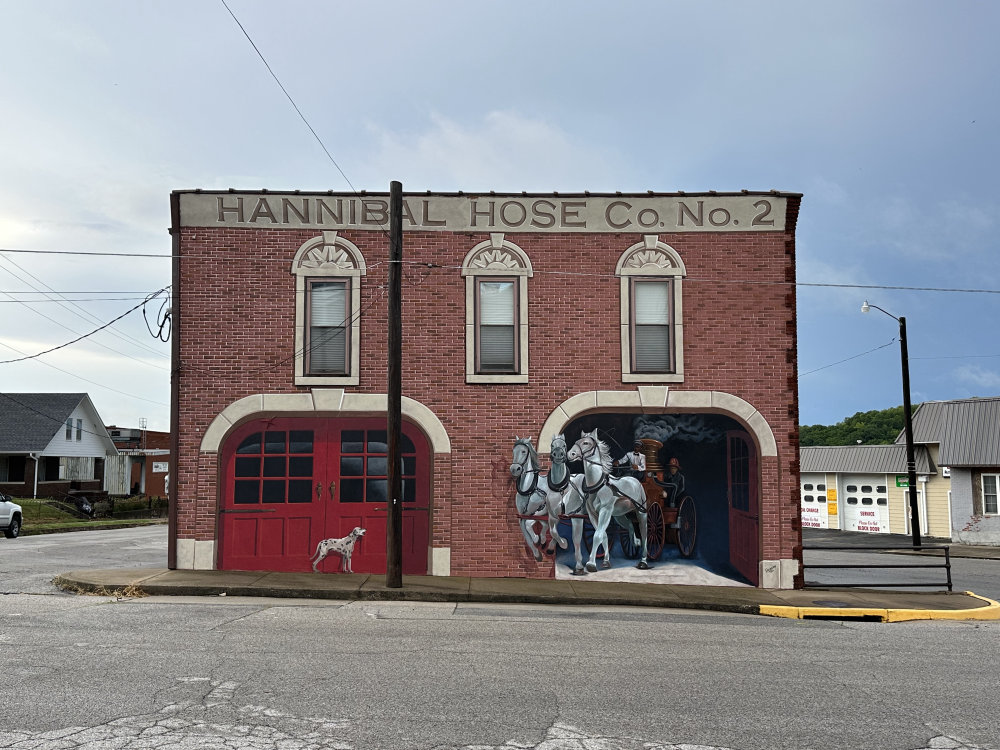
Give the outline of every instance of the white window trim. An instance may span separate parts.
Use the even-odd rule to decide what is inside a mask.
[[[321,235],[305,242],[296,253],[292,263],[291,273],[296,277],[294,378],[296,385],[358,385],[360,381],[360,348],[361,278],[367,271],[364,258],[358,247],[335,231],[324,231]],[[348,374],[340,376],[317,376],[305,374],[305,361],[307,280],[318,278],[345,278],[350,280],[350,302],[351,316],[349,331]]]
[[[1000,515],[1000,474],[992,472],[983,472],[980,476],[980,487],[982,495],[983,509],[984,516],[996,516]],[[986,499],[985,484],[984,479],[988,476],[994,477],[995,485],[997,492],[997,502],[998,508],[997,512],[988,512],[986,509]]]
[[[622,383],[684,383],[684,360],[682,279],[686,274],[686,268],[678,253],[671,246],[659,241],[658,235],[644,235],[642,241],[628,248],[620,257],[614,273],[620,278],[620,324]],[[637,373],[632,370],[631,333],[631,280],[636,277],[655,279],[672,280],[673,308],[671,312],[671,334],[673,341],[675,369],[674,373]]]
[[[527,255],[516,245],[506,240],[503,233],[492,233],[489,239],[478,244],[469,251],[463,261],[461,274],[466,280],[465,297],[466,383],[493,384],[527,383],[529,379],[528,360],[528,302],[527,279],[533,275],[533,269]],[[518,368],[517,373],[491,374],[476,373],[476,280],[485,277],[517,278]]]

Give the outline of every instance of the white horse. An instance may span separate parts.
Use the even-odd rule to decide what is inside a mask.
[[[571,475],[567,462],[567,443],[564,433],[553,436],[550,446],[550,455],[551,465],[547,478],[549,492],[558,494],[562,509],[562,513],[570,517],[574,547],[575,565],[572,575],[586,575],[583,560],[583,514],[585,509],[584,498],[580,491],[583,479],[582,475]]]
[[[558,524],[562,498],[560,493],[550,491],[546,477],[540,473],[540,465],[537,453],[529,438],[516,438],[513,448],[510,474],[516,481],[516,494],[515,501],[521,528],[526,544],[536,561],[542,561],[542,553],[538,546],[544,539],[544,522],[547,518],[550,539],[548,553],[554,552],[556,544],[565,549],[568,545],[567,541],[558,534]],[[537,534],[532,530],[536,522],[535,517],[543,524],[541,533]]]
[[[599,547],[603,546],[605,551],[603,567],[610,567],[610,545],[607,535],[607,529],[613,517],[628,533],[632,533],[633,523],[638,523],[642,547],[641,559],[636,567],[644,570],[649,568],[647,561],[647,529],[646,496],[641,483],[633,477],[614,478],[611,473],[613,462],[607,444],[599,440],[596,429],[590,433],[583,432],[568,454],[568,461],[584,461],[584,475],[578,491],[584,496],[588,515],[595,530],[590,557],[586,565],[588,571],[593,572],[597,571],[596,558]]]

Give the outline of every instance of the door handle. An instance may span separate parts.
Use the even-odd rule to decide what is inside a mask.
[[[318,482],[316,484],[316,492],[317,500],[320,500],[321,496],[322,488],[322,483]]]
[[[335,480],[330,482],[330,500],[333,500],[335,496],[336,481]]]

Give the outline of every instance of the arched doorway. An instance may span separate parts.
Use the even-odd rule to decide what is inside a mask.
[[[220,465],[219,569],[287,571],[311,571],[311,556],[322,539],[343,537],[356,526],[366,529],[366,535],[355,547],[352,564],[355,573],[384,573],[386,564],[385,539],[387,500],[387,438],[384,418],[338,418],[317,416],[258,418],[239,425],[223,441]],[[429,539],[430,451],[426,436],[413,423],[403,422],[401,443],[403,487],[403,574],[422,575],[427,574]],[[320,571],[337,572],[341,560],[331,555],[321,564]]]

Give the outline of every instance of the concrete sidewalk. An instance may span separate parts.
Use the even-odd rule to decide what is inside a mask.
[[[62,574],[52,581],[63,589],[74,592],[119,596],[164,595],[193,596],[248,596],[314,599],[554,604],[565,605],[619,605],[695,609],[796,618],[864,619],[887,622],[934,619],[965,620],[1000,620],[1000,604],[966,591],[962,593],[852,589],[765,590],[756,588],[623,583],[578,580],[404,576],[402,588],[386,588],[384,575],[291,573],[144,568],[140,569],[82,570]]]

